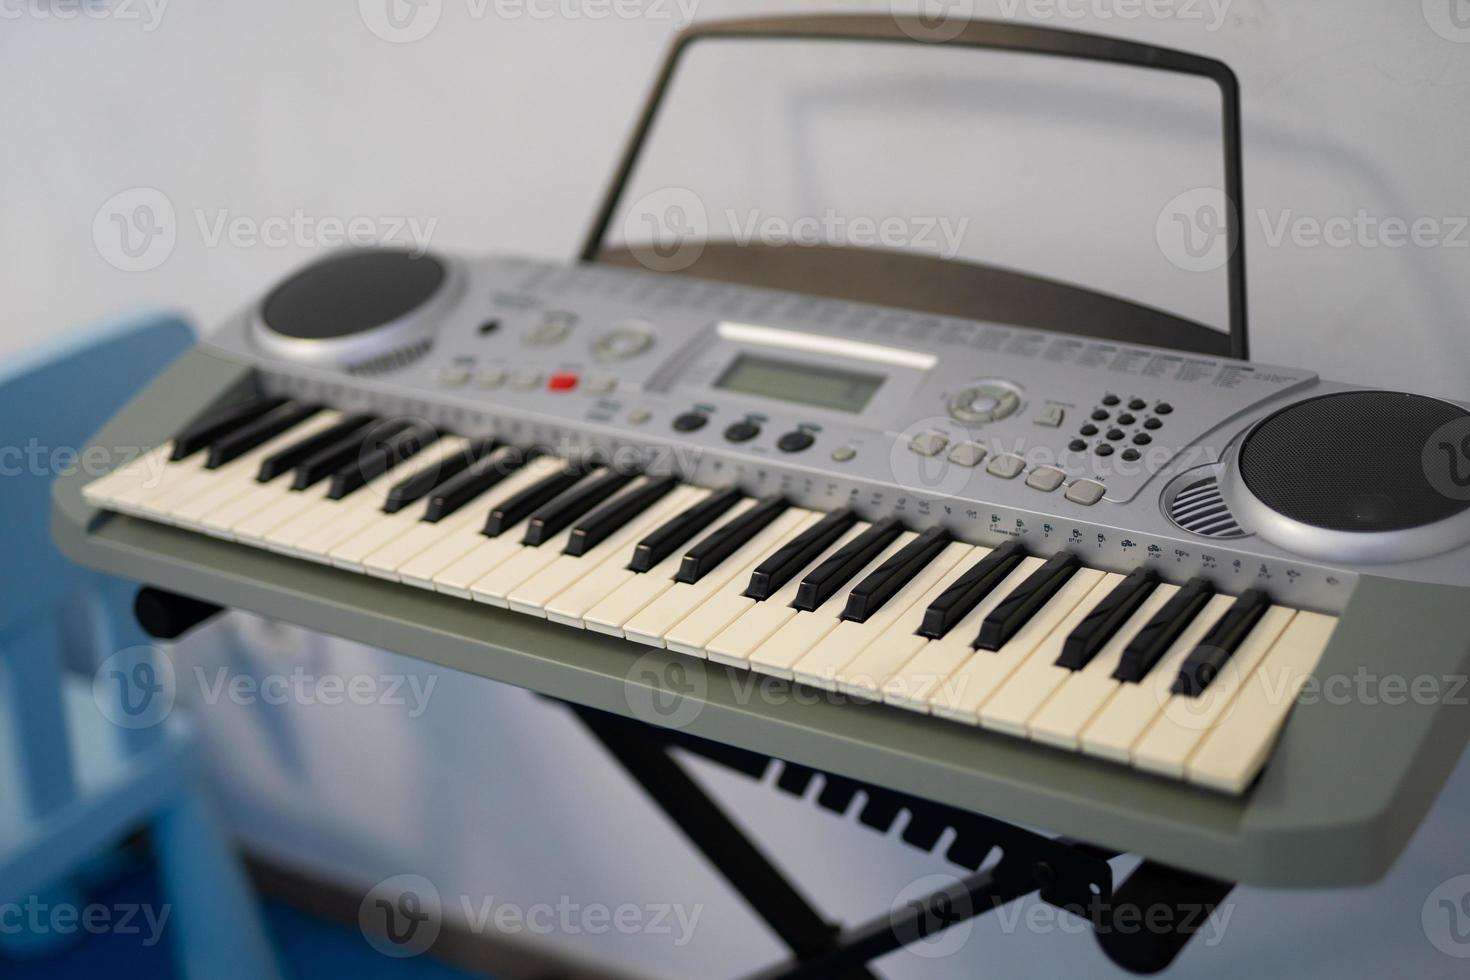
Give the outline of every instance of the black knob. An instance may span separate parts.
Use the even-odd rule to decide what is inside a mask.
[[[1069,444],[1069,448],[1071,451],[1078,452],[1086,450],[1089,444],[1083,439],[1074,439]]]
[[[1107,438],[1112,441],[1118,441],[1123,439],[1125,435],[1124,431],[1120,429],[1115,428],[1109,430],[1107,434]]]
[[[1141,455],[1137,449],[1131,448],[1127,448],[1121,455],[1122,459],[1130,462],[1137,461]]]
[[[795,430],[782,435],[776,445],[781,451],[791,453],[803,451],[813,445],[815,439],[810,433],[804,430]]]
[[[1163,425],[1162,421],[1156,418],[1150,418],[1144,421],[1144,429],[1157,430]]]
[[[746,420],[731,425],[724,431],[724,437],[731,442],[742,443],[755,438],[760,434],[762,428],[753,422]]]
[[[1132,441],[1138,445],[1147,445],[1152,442],[1152,438],[1147,432],[1140,432],[1135,435]]]
[[[1096,435],[1099,430],[1097,426],[1088,422],[1079,429],[1081,435],[1090,437]]]
[[[1106,457],[1112,455],[1114,451],[1114,447],[1110,444],[1104,443],[1097,446],[1095,451],[1098,456]]]
[[[1165,402],[1160,402],[1155,405],[1155,413],[1159,415],[1167,415],[1173,412],[1172,404]]]
[[[1091,414],[1091,418],[1095,421],[1106,421],[1109,417],[1109,413],[1103,409],[1098,409]]]
[[[699,412],[687,412],[678,416],[673,420],[672,425],[675,430],[681,432],[692,432],[703,428],[709,421],[708,416]]]
[[[1134,411],[1140,411],[1146,408],[1146,401],[1139,398],[1135,398],[1129,401],[1128,407]]]
[[[1115,406],[1120,403],[1120,399],[1117,395],[1109,394],[1102,399],[1102,404],[1106,406]]]
[[[1136,417],[1129,413],[1124,413],[1118,416],[1117,422],[1122,425],[1131,425],[1135,423]]]

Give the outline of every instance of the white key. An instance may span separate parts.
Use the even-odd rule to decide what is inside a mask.
[[[794,679],[794,665],[825,636],[838,626],[851,587],[861,581],[892,555],[903,548],[918,535],[913,532],[903,532],[866,566],[859,571],[815,610],[798,612],[749,654],[749,662],[751,669],[789,680]]]
[[[470,585],[471,597],[476,601],[508,609],[510,593],[529,579],[554,563],[566,548],[578,523],[576,519],[563,530],[537,546],[522,545],[520,550]],[[648,482],[646,478],[640,477],[587,512],[592,513],[604,503],[625,492],[638,490]]]
[[[362,567],[369,575],[397,581],[400,567],[458,531],[471,527],[477,530],[484,524],[486,512],[484,508],[492,506],[507,493],[514,493],[521,485],[516,481],[526,479],[526,469],[519,469],[504,476],[499,483],[487,489],[439,521],[432,523],[417,523],[364,557]],[[517,450],[505,447],[491,455],[492,465],[509,465]]]
[[[143,455],[114,474],[116,478],[93,490],[99,496],[105,492],[108,509],[136,516],[146,516],[138,504],[168,486],[176,467],[197,462],[198,454],[178,463],[171,462],[172,441]],[[186,467],[187,472],[194,472],[195,466]]]
[[[868,529],[869,523],[858,521],[825,551],[797,573],[780,589],[763,602],[754,604],[706,644],[704,653],[711,661],[727,665],[748,668],[750,653],[798,612],[790,605],[795,599],[802,579],[831,555]]]
[[[917,653],[893,673],[882,689],[883,699],[887,703],[926,713],[931,710],[931,699],[941,686],[974,652],[971,644],[977,635],[984,618],[1018,586],[1045,562],[1041,558],[1029,557],[1024,559],[982,600],[958,623],[940,639],[926,642]]]
[[[623,569],[623,574],[614,574],[606,565],[595,575],[589,587],[612,585],[611,590],[603,593],[601,598],[578,616],[588,629],[616,636],[623,636],[623,625],[675,584],[673,578],[682,563],[683,555],[706,536],[739,516],[757,504],[757,500],[748,497],[738,502],[702,532],[694,536],[688,544],[676,549],[662,561],[644,573],[633,573]],[[559,613],[555,615],[548,606],[548,618],[564,622]]]
[[[653,646],[663,646],[668,632],[715,594],[735,576],[772,551],[820,517],[816,512],[800,508],[787,508],[751,539],[694,583],[676,583],[641,610],[624,625],[624,636],[631,640]]]
[[[1170,697],[1169,691],[1183,662],[1233,602],[1232,596],[1216,594],[1209,600],[1150,672],[1139,683],[1122,683],[1084,731],[1081,744],[1084,752],[1123,763],[1129,763],[1133,746]]]
[[[797,681],[837,691],[839,674],[891,625],[908,611],[972,546],[951,542],[865,622],[842,621],[792,667]]]
[[[988,548],[965,546],[965,550],[954,564],[918,601],[914,603],[878,637],[866,646],[836,677],[838,690],[869,700],[881,700],[883,688],[892,676],[930,641],[916,632],[923,623],[925,611],[961,576],[989,553]]]
[[[664,522],[655,522],[648,525],[600,564],[544,604],[547,620],[589,630],[585,616],[604,600],[622,592],[631,580],[657,572],[658,566],[641,574],[627,570],[634,550],[641,540]],[[714,492],[700,486],[692,486],[691,493],[684,499],[684,507],[676,507],[664,514],[664,520],[670,520],[686,508],[700,504]],[[685,550],[677,550],[660,565],[673,568],[664,577],[664,583],[677,569]],[[725,513],[739,513],[743,508],[737,505]],[[609,628],[603,632],[615,632]]]
[[[266,537],[270,532],[295,519],[320,502],[334,503],[327,500],[326,495],[330,485],[330,479],[324,479],[305,490],[298,491],[290,489],[291,474],[287,473],[264,488],[269,495],[262,495],[262,503],[239,501],[239,507],[247,512],[229,528],[230,535],[237,541],[261,547],[266,547]],[[230,511],[237,505],[233,502],[221,509],[222,513]],[[208,515],[203,522],[209,528],[215,515]]]
[[[1072,671],[1056,664],[1067,638],[1097,605],[1103,602],[1124,577],[1119,574],[1107,573],[1098,583],[981,708],[980,720],[983,727],[1023,737],[1028,733],[1027,722],[1033,714]]]
[[[1035,713],[1028,722],[1028,733],[1033,740],[1075,751],[1080,749],[1081,733],[1122,683],[1112,678],[1127,646],[1179,589],[1172,584],[1159,584],[1085,667],[1063,679],[1057,691]]]
[[[998,651],[978,650],[936,690],[930,701],[931,713],[971,724],[978,724],[980,707],[1045,638],[1049,635],[1099,582],[1104,573],[1099,570],[1083,568],[1076,572],[1041,609],[1036,612]]]
[[[1133,749],[1133,764],[1141,769],[1179,778],[1185,778],[1187,760],[1212,729],[1227,719],[1245,677],[1249,677],[1287,627],[1295,614],[1293,610],[1279,606],[1270,606],[1217,675],[1198,697],[1174,694]]]
[[[599,544],[580,556],[558,555],[553,563],[514,589],[507,597],[511,610],[543,617],[547,617],[547,606],[586,577],[591,575],[606,562],[621,560],[624,565],[632,549],[641,538],[709,493],[689,486],[677,486],[664,497]]]
[[[342,417],[337,412],[325,410],[317,413],[286,432],[214,471],[208,471],[213,480],[206,486],[207,477],[196,479],[197,489],[187,498],[176,503],[167,515],[167,519],[180,526],[201,530],[203,519],[212,512],[262,486],[255,478],[262,462],[270,456],[339,422]]]
[[[435,574],[433,580],[435,590],[461,598],[473,599],[472,585],[528,549],[523,540],[533,517],[534,511],[493,538],[480,535],[480,541],[460,558]],[[571,492],[588,480],[596,478],[602,471],[595,470],[585,474],[564,492]]]
[[[1307,682],[1329,642],[1338,620],[1334,617],[1310,612],[1298,612],[1256,670],[1247,678],[1228,715],[1208,735],[1188,762],[1188,777],[1191,782],[1228,793],[1240,793],[1253,781],[1265,762],[1303,685]]]
[[[437,470],[445,459],[466,449],[469,441],[458,436],[439,439],[418,453],[361,487],[348,498],[357,500],[350,509],[296,541],[290,552],[298,556],[321,562],[329,562],[332,549],[362,531],[389,517],[381,510],[392,488],[409,477],[427,469]]]
[[[704,656],[704,646],[717,634],[744,612],[755,605],[755,600],[744,595],[754,570],[766,559],[817,522],[820,515],[813,515],[812,519],[803,520],[794,531],[765,551],[754,558],[727,580],[723,586],[666,633],[663,643],[668,649],[694,656]]]
[[[534,460],[507,478],[478,500],[465,506],[474,510],[473,515],[467,515],[445,535],[423,550],[402,562],[396,569],[396,577],[400,582],[431,590],[436,589],[435,576],[482,544],[492,541],[504,541],[505,534],[491,540],[481,533],[488,513],[487,507],[492,508],[566,465],[564,461],[548,456]],[[375,555],[367,564],[372,571],[378,559]]]
[[[83,497],[91,506],[100,509],[117,511],[121,509],[118,502],[126,499],[139,487],[148,488],[157,486],[172,450],[172,441],[163,445],[139,454],[126,461],[108,473],[93,481],[83,488]]]

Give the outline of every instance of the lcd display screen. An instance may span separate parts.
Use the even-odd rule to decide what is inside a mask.
[[[740,354],[714,383],[717,388],[818,407],[853,413],[861,412],[886,379],[883,375],[857,372],[793,362],[751,354]]]

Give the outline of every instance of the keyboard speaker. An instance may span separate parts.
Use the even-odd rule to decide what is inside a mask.
[[[452,265],[434,256],[385,249],[344,251],[306,267],[273,288],[260,306],[253,335],[258,345],[277,355],[314,364],[336,366],[355,374],[382,374],[403,366],[426,353],[456,279]]]
[[[1227,467],[1227,496],[1233,509],[1265,537],[1284,547],[1309,556],[1345,560],[1382,561],[1417,557],[1463,543],[1462,530],[1470,535],[1470,413],[1453,404],[1429,397],[1384,391],[1327,394],[1288,406],[1258,422],[1237,445]]]

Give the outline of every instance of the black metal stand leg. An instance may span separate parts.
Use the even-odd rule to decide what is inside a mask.
[[[652,739],[632,723],[591,709],[571,706],[585,725],[679,827],[792,951],[798,962],[805,963],[833,949],[839,930],[821,917],[763,854],[684,771],[660,743]],[[824,974],[828,976],[873,977],[860,963],[843,972]]]

